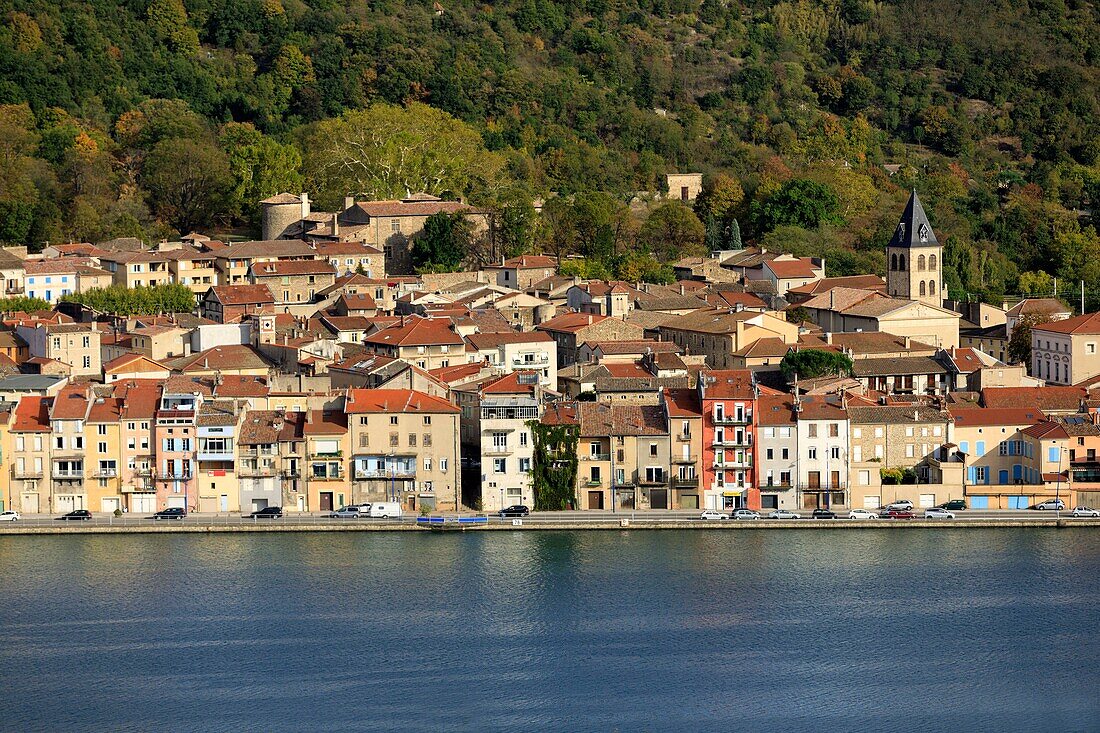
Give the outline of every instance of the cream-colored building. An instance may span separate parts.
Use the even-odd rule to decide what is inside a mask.
[[[800,336],[798,324],[789,323],[781,313],[772,312],[708,310],[677,317],[659,326],[661,340],[675,342],[684,352],[696,355],[705,355],[707,365],[712,368],[731,368],[739,360],[733,355],[741,349],[758,340],[767,338],[778,339],[787,344],[795,344]]]
[[[1033,326],[1031,333],[1032,359],[1032,375],[1053,384],[1074,385],[1093,378],[1100,374],[1100,313],[1091,313],[1067,319]]]
[[[70,366],[74,375],[100,375],[102,370],[101,365],[101,335],[97,323],[88,324],[45,324],[39,323],[34,326],[17,326],[17,333],[27,342],[31,356],[56,360]]]
[[[518,370],[533,370],[539,372],[541,385],[556,390],[557,382],[557,345],[553,338],[544,332],[512,333],[480,333],[467,336],[467,348],[471,356],[505,372],[512,372]]]
[[[155,286],[172,282],[174,278],[169,268],[170,258],[166,252],[142,251],[140,252],[109,252],[99,255],[101,267],[112,274],[112,285],[128,288]]]
[[[445,400],[416,391],[399,389],[348,389],[345,408],[351,447],[353,491],[356,501],[399,501],[409,512],[424,508],[453,511],[461,507],[459,408]]]
[[[216,256],[211,252],[205,252],[189,247],[163,253],[168,262],[168,269],[173,281],[186,286],[192,290],[198,301],[212,287],[220,284],[218,277],[218,271],[215,266]]]

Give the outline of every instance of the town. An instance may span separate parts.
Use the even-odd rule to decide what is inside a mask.
[[[945,300],[943,250],[914,190],[887,247],[888,275],[828,277],[827,261],[749,247],[675,261],[673,285],[597,280],[562,274],[557,257],[525,254],[468,272],[414,274],[409,250],[433,215],[462,213],[477,229],[489,226],[482,211],[422,193],[387,202],[346,199],[340,212],[314,212],[308,194],[284,193],[264,200],[262,241],[220,242],[198,233],[150,246],[136,240],[48,245],[40,254],[0,250],[3,297],[41,298],[54,310],[4,313],[0,337],[0,506],[10,517],[70,513],[249,513],[280,506],[285,513],[324,513],[369,502],[396,503],[409,513],[474,511],[492,513],[514,506],[583,512],[875,510],[899,501],[924,509],[951,503],[972,509],[1100,506],[1100,313],[1079,313],[1057,298],[1025,298],[1001,306]],[[144,288],[182,284],[195,296],[192,311],[138,315],[106,312],[66,297],[112,286]],[[686,202],[698,194],[702,177],[684,173],[668,184]],[[1031,357],[1017,364],[1009,344],[1019,329],[1028,329]]]

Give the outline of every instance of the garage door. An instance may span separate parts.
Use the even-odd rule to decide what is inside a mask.
[[[668,494],[667,490],[654,489],[650,491],[650,505],[651,509],[668,509]]]
[[[132,512],[141,513],[156,512],[156,494],[152,493],[133,493],[130,498],[130,506]]]
[[[1010,496],[1008,509],[1028,509],[1030,505],[1029,497],[1025,496]]]
[[[683,494],[681,496],[680,505],[682,509],[699,509],[699,496],[695,494]]]
[[[116,510],[120,508],[120,503],[118,497],[113,497],[109,498],[101,498],[101,511],[108,513],[112,513]]]
[[[876,509],[881,506],[880,495],[864,495],[863,508],[868,509]]]
[[[989,509],[989,496],[972,496],[970,499],[970,509]]]
[[[75,508],[75,497],[71,495],[59,495],[55,497],[55,504],[54,508],[55,512],[63,514],[73,511]]]
[[[21,511],[26,514],[36,514],[40,512],[39,494],[35,493],[23,494],[21,498]]]
[[[929,508],[935,506],[935,494],[919,494],[919,506],[922,508]]]
[[[182,496],[177,497],[169,497],[167,500],[167,508],[177,508],[186,509],[186,498]]]

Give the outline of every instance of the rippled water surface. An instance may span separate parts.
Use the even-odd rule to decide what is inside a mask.
[[[1100,731],[1100,532],[1093,530],[944,530],[475,533],[460,535],[358,533],[192,536],[0,537],[0,731]]]

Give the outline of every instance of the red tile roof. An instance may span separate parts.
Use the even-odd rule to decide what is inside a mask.
[[[757,402],[756,417],[758,424],[764,426],[792,426],[796,424],[795,415],[793,408],[793,396],[789,394],[781,394],[777,395],[761,395]]]
[[[664,389],[666,400],[667,411],[670,418],[697,418],[702,416],[702,408],[698,398],[698,391],[693,389],[671,388]]]
[[[1031,326],[1033,331],[1038,331],[1067,334],[1100,334],[1100,312],[1077,316],[1064,320]]]
[[[513,332],[500,332],[472,334],[466,338],[467,342],[477,350],[492,349],[505,344],[540,343],[550,344],[554,342],[553,338],[548,334],[543,332]]]
[[[486,269],[510,268],[521,269],[538,269],[557,266],[557,258],[548,256],[536,255],[524,255],[506,260],[500,265],[489,265]]]
[[[460,412],[459,408],[443,399],[413,390],[401,389],[348,389],[345,409],[348,414],[377,413],[456,413]]]
[[[537,382],[537,372],[516,371],[512,373],[505,375],[486,385],[482,389],[482,394],[530,394],[534,393]],[[527,383],[520,384],[519,378],[521,374],[535,375],[536,379]]]
[[[536,326],[536,330],[571,333],[575,333],[583,329],[607,319],[609,316],[581,313],[565,313],[555,317]]]
[[[145,420],[154,417],[159,404],[163,382],[159,380],[147,379],[129,379],[118,381],[112,384],[113,390],[112,396],[123,400],[123,417],[127,419]]]
[[[412,317],[399,324],[367,336],[363,342],[370,344],[396,346],[463,345],[463,340],[458,334],[451,330],[449,321],[442,319],[432,319]]]
[[[122,415],[124,404],[123,399],[112,397],[106,397],[104,398],[97,398],[93,403],[87,419],[89,423],[117,423],[120,419]]]
[[[957,427],[1027,425],[1044,420],[1045,416],[1037,407],[1027,408],[999,408],[961,407],[950,405],[947,408]]]
[[[89,403],[89,391],[86,385],[69,385],[62,389],[56,396],[51,413],[51,419],[85,419],[88,413]]]
[[[747,370],[704,370],[700,377],[707,379],[705,384],[704,399],[753,399],[755,395],[753,387],[752,371]]]
[[[16,408],[12,428],[12,432],[52,432],[50,421],[50,409],[54,398],[31,396],[25,396],[19,402]]]
[[[1033,387],[1021,388],[999,387],[989,387],[982,390],[982,402],[985,407],[998,408],[1032,408],[1037,406],[1044,411],[1052,411],[1071,412],[1079,409],[1081,400],[1087,398],[1087,391],[1081,387]]]
[[[275,299],[267,284],[257,285],[239,285],[213,286],[211,289],[218,300],[224,305],[230,306],[260,304],[275,304]]]
[[[794,260],[784,260],[776,259],[765,262],[763,266],[769,269],[779,278],[812,277],[815,275],[815,270],[821,269],[815,265],[810,258],[799,258]]]
[[[310,275],[331,275],[335,276],[336,272],[332,264],[325,260],[291,260],[287,261],[265,262],[254,263],[251,268],[252,277],[257,278]]]
[[[460,211],[473,211],[469,206],[457,201],[442,201],[434,198],[426,200],[388,200],[361,202],[356,204],[357,208],[370,217],[393,217],[416,216],[426,217],[441,212],[454,213]]]
[[[318,410],[310,410],[306,415],[304,430],[304,435],[344,435],[347,431],[347,414]]]

